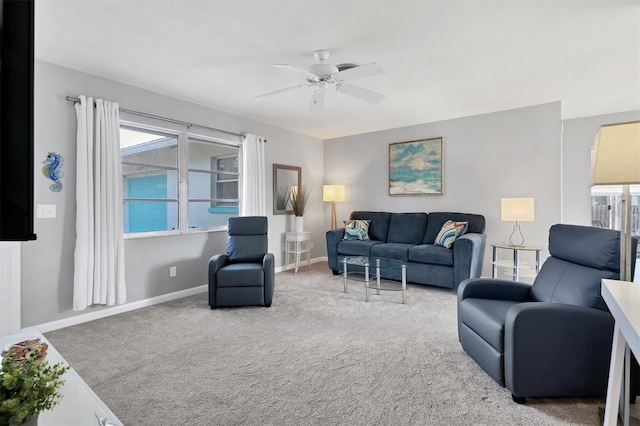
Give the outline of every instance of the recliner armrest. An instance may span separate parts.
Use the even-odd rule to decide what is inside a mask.
[[[215,275],[217,271],[221,268],[228,262],[228,258],[226,254],[218,254],[211,257],[209,261],[209,277],[210,283],[212,278],[215,280]]]
[[[526,300],[531,288],[530,284],[515,281],[496,279],[482,278],[464,280],[460,285],[458,289],[458,303],[467,298],[474,298],[508,300],[521,302]]]
[[[603,396],[606,390],[614,324],[613,316],[608,312],[593,308],[555,303],[537,302],[527,302],[513,306],[507,313],[504,330],[504,350],[505,386],[517,397],[554,396]]]
[[[217,304],[216,294],[217,292],[217,271],[221,268],[227,263],[228,259],[227,254],[218,254],[211,257],[209,261],[209,274],[208,278],[209,294],[209,306],[213,309]]]
[[[275,276],[275,266],[274,255],[271,253],[266,253],[263,258],[263,262],[262,262],[264,274],[264,289],[265,305],[269,306],[272,302],[274,290]]]

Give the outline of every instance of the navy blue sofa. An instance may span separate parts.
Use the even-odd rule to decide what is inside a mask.
[[[464,279],[480,277],[486,241],[484,216],[475,214],[446,212],[421,213],[399,213],[364,211],[353,211],[349,219],[359,219],[370,220],[369,231],[369,240],[344,240],[344,227],[326,232],[326,238],[329,267],[336,276],[342,271],[342,259],[346,256],[371,256],[401,260],[407,264],[407,282],[431,285],[455,289]],[[469,222],[467,232],[456,239],[450,249],[433,244],[442,226],[448,220]],[[394,269],[384,269],[380,272],[383,278],[401,280],[401,271]]]

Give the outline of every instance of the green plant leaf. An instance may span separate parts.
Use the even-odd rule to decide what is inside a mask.
[[[303,216],[305,209],[310,197],[311,192],[311,188],[307,186],[303,185],[298,187],[296,191],[291,191],[290,198],[295,217],[296,216]]]
[[[26,358],[19,356],[10,349],[3,355],[0,373],[0,426],[11,425],[20,425],[25,420],[33,417],[46,410],[50,410],[58,404],[63,396],[57,391],[63,386],[64,380],[60,378],[71,368],[61,362],[51,365],[48,361],[40,359],[40,350],[36,349]]]

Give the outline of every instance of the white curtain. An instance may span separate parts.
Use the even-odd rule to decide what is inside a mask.
[[[242,195],[240,216],[266,216],[266,179],[264,143],[262,138],[252,134],[247,134],[243,136],[242,151]]]
[[[124,273],[124,259],[122,185],[119,140],[119,104],[96,99],[89,97],[81,96],[75,105],[77,120],[77,148],[76,205],[76,244],[74,258],[74,284],[73,309],[77,311],[95,304],[107,305],[122,304],[126,302],[126,293]]]

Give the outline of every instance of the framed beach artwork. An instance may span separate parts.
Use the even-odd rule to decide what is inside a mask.
[[[433,138],[389,144],[389,195],[410,195],[443,194],[443,137]]]

